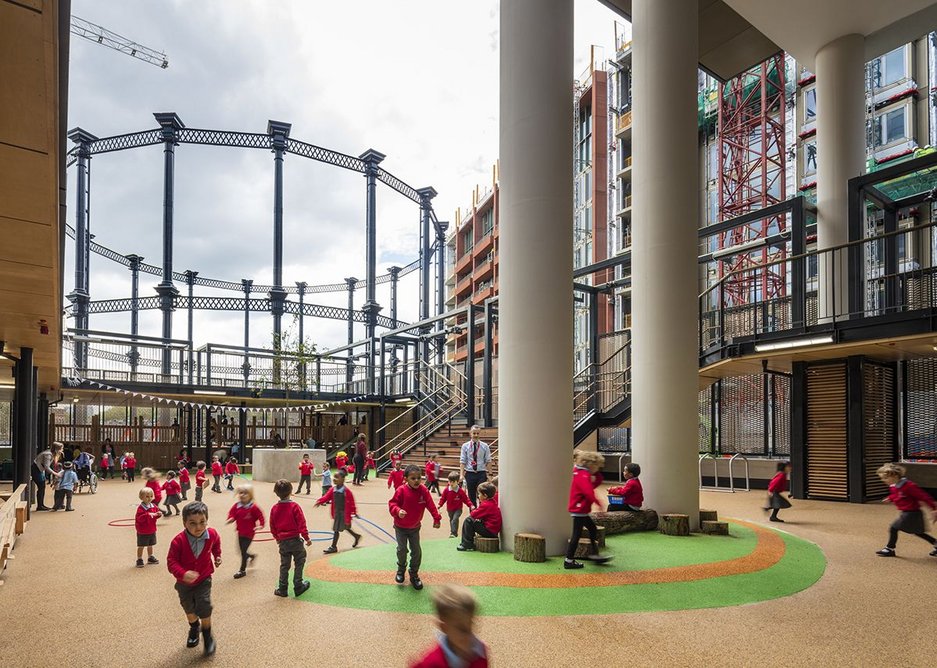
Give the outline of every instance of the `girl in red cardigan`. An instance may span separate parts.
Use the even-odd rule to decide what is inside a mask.
[[[251,484],[240,484],[237,489],[238,502],[230,508],[227,519],[227,524],[236,523],[236,530],[241,557],[240,569],[233,576],[236,580],[245,576],[248,559],[252,563],[257,556],[248,552],[250,545],[254,538],[256,530],[265,526],[265,521],[263,512],[254,502],[253,488]]]
[[[137,553],[136,568],[144,568],[143,553],[145,548],[148,555],[148,564],[159,564],[158,560],[153,554],[153,548],[156,544],[157,520],[162,516],[162,512],[153,502],[153,491],[148,487],[143,487],[139,493],[140,503],[137,508],[135,516],[135,526],[137,537]]]
[[[788,491],[788,476],[791,470],[791,466],[789,462],[778,462],[777,467],[777,472],[769,483],[768,490],[769,496],[767,506],[763,509],[772,511],[769,520],[773,522],[785,522],[778,517],[779,510],[790,508],[791,504],[782,494]]]
[[[915,535],[929,543],[933,548],[929,554],[937,558],[937,539],[926,533],[921,505],[927,505],[933,513],[933,521],[937,523],[937,504],[932,497],[913,482],[904,477],[906,469],[896,464],[886,464],[878,469],[877,473],[883,482],[889,485],[889,496],[882,501],[894,503],[901,513],[897,519],[890,525],[889,540],[885,548],[876,552],[879,556],[894,557],[898,534],[901,531]]]
[[[221,541],[216,530],[208,527],[208,507],[202,502],[192,502],[183,507],[182,516],[185,529],[173,538],[167,556],[167,568],[176,579],[175,588],[189,624],[189,630],[186,646],[190,648],[198,646],[200,629],[204,644],[204,653],[207,657],[215,652],[215,644],[211,630],[212,601],[211,596],[212,573],[216,567],[221,565]]]
[[[443,491],[440,497],[438,506],[440,509],[445,502],[450,524],[450,538],[458,537],[459,525],[459,521],[461,517],[463,506],[468,506],[472,511],[474,507],[469,498],[464,488],[459,486],[460,475],[458,471],[450,471],[448,478],[448,485]]]
[[[316,501],[315,506],[319,506],[331,502],[331,516],[333,520],[333,538],[331,546],[322,551],[327,554],[338,552],[337,545],[339,536],[342,531],[346,531],[354,538],[353,548],[357,548],[362,536],[352,529],[352,518],[357,514],[354,496],[350,489],[345,486],[346,471],[340,468],[334,476],[334,485],[320,498]]]
[[[163,483],[162,488],[166,495],[165,500],[166,516],[170,515],[172,509],[175,509],[175,516],[181,515],[178,507],[181,502],[181,488],[180,484],[176,479],[176,472],[171,470],[167,472],[167,480]]]
[[[395,460],[392,465],[392,469],[388,473],[387,487],[390,488],[392,487],[395,491],[404,484],[404,472],[400,467],[400,460]]]
[[[575,450],[574,455],[574,468],[568,509],[573,519],[573,527],[564,564],[564,569],[582,569],[583,564],[575,560],[575,553],[584,528],[588,531],[593,554],[588,557],[592,561],[600,563],[608,560],[608,557],[600,556],[597,543],[597,527],[590,515],[592,506],[595,505],[602,509],[602,503],[596,498],[595,490],[602,482],[601,468],[604,464],[604,457],[598,453]]]
[[[207,479],[206,464],[204,461],[198,461],[196,465],[195,488],[195,501],[202,501],[204,488],[208,485]]]
[[[178,476],[181,489],[181,496],[182,500],[187,500],[187,493],[190,488],[191,490],[190,474],[187,461],[185,464],[181,464],[178,471]]]
[[[145,482],[145,486],[153,490],[154,502],[158,508],[162,499],[162,485],[159,480],[157,472],[153,469],[149,467],[146,467],[141,470],[141,475]],[[169,511],[163,511],[163,515],[167,517],[171,514]]]
[[[369,474],[370,470],[376,470],[376,465],[375,461],[373,457],[373,452],[368,451],[365,462],[364,480],[367,481],[369,478]],[[377,472],[376,475],[377,478]]]
[[[225,477],[227,481],[227,485],[226,489],[230,491],[234,491],[233,482],[233,478],[241,473],[238,466],[237,459],[230,456],[225,465]]]

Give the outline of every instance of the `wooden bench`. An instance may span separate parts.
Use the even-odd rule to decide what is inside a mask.
[[[496,537],[492,538],[488,538],[476,535],[474,539],[475,547],[476,551],[484,553],[496,553],[500,551],[500,538]]]
[[[0,507],[0,573],[6,568],[9,561],[14,559],[13,551],[17,537],[24,533],[28,517],[28,502],[19,500],[24,497],[28,497],[28,484],[23,484],[18,487]],[[4,584],[0,579],[0,585]]]

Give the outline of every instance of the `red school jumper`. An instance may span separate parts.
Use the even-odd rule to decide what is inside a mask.
[[[200,469],[202,470],[197,470],[195,479],[196,483],[196,487],[203,487],[207,479],[207,475],[205,469]]]
[[[464,488],[458,488],[454,491],[447,485],[440,496],[438,507],[442,507],[443,503],[446,503],[446,511],[453,512],[460,510],[463,505],[467,506],[471,509],[475,509],[474,508]]]
[[[170,573],[175,576],[178,582],[188,587],[194,587],[211,576],[215,569],[214,560],[221,557],[221,544],[220,537],[216,530],[210,527],[206,529],[208,536],[205,544],[198,557],[196,558],[189,543],[188,532],[184,530],[175,536],[171,542],[167,556],[167,567]],[[185,573],[190,570],[195,571],[199,574],[195,582],[187,583],[183,580]]]
[[[574,470],[571,486],[568,510],[571,514],[586,514],[591,512],[592,505],[599,505],[594,490],[602,483],[602,475],[598,472],[593,476],[588,469],[576,466]]]
[[[768,488],[769,493],[782,493],[788,491],[788,482],[786,472],[780,471],[770,480]]]
[[[154,503],[158,505],[162,497],[162,487],[158,480],[153,479],[146,481],[145,486],[153,490],[154,498]]]
[[[211,471],[212,475],[221,476],[223,472],[223,467],[220,461],[213,461],[211,465]]]
[[[427,483],[430,483],[436,480],[435,469],[436,464],[430,460],[425,463],[425,471]]]
[[[898,486],[894,485],[890,485],[888,500],[895,504],[896,508],[903,512],[911,512],[919,510],[921,505],[926,505],[933,510],[937,510],[937,504],[932,497],[915,483],[907,479],[903,479]]]
[[[291,500],[287,502],[280,501],[274,504],[270,511],[269,528],[274,539],[278,542],[299,536],[305,541],[310,541],[304,514],[298,503]]]
[[[348,461],[347,457],[343,456],[337,456],[335,459],[336,468],[340,469],[345,467]]]
[[[133,457],[126,457],[124,460],[124,464],[123,468],[126,470],[135,470],[136,466],[136,459]]]
[[[388,473],[388,479],[387,486],[389,489],[392,485],[395,490],[404,485],[404,471],[400,469],[391,469]]]
[[[433,499],[427,488],[422,484],[415,489],[408,484],[404,484],[397,488],[394,494],[388,503],[389,509],[394,521],[394,525],[403,529],[411,529],[416,528],[421,524],[424,512],[428,509],[436,524],[441,522],[441,517],[436,507]],[[401,509],[406,511],[406,516],[402,518],[398,516]]]
[[[135,529],[138,534],[147,535],[151,535],[157,533],[157,520],[162,517],[162,513],[158,507],[153,503],[148,509],[141,503],[137,508],[135,516]]]
[[[471,511],[470,515],[473,519],[480,520],[488,531],[496,535],[500,533],[502,526],[502,517],[501,512],[496,502],[492,499],[481,501],[476,509]]]
[[[190,482],[190,474],[187,468],[179,468],[178,476],[180,483],[185,484]]]
[[[225,473],[229,475],[238,475],[240,472],[238,464],[234,462],[228,462],[225,466]]]
[[[638,478],[632,478],[626,481],[624,485],[613,487],[608,490],[608,494],[613,495],[621,496],[624,504],[638,508],[643,505],[643,488]]]
[[[309,461],[304,460],[299,464],[298,469],[300,470],[301,476],[311,476],[314,469],[314,463]]]
[[[345,496],[344,517],[345,525],[351,527],[352,515],[357,515],[356,506],[353,494],[349,488],[345,486]],[[329,488],[327,492],[316,501],[315,505],[318,506],[334,501],[334,492],[335,486]],[[335,519],[335,506],[332,502],[331,509],[331,517]]]
[[[243,505],[239,503],[235,503],[230,509],[227,518],[235,520],[236,532],[238,536],[253,539],[258,525],[262,528],[266,525],[263,512],[255,503],[252,502],[248,505]]]
[[[451,668],[448,660],[441,644],[438,644],[418,662],[410,664],[410,668]],[[463,664],[463,668],[488,668],[488,648],[481,642],[481,653],[476,655],[469,663]]]
[[[162,490],[166,492],[167,496],[175,494],[176,495],[181,495],[181,486],[178,481],[174,480],[167,480],[162,486]]]

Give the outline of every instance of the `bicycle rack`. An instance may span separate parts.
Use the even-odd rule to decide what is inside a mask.
[[[731,491],[735,491],[734,485],[733,464],[736,459],[740,459],[744,462],[745,468],[745,491],[751,491],[750,484],[749,462],[747,458],[740,453],[735,453],[729,460],[729,472]]]
[[[721,458],[711,453],[704,453],[699,455],[698,469],[699,471],[699,490],[722,492],[734,493],[736,490],[734,482],[734,472],[733,470],[735,461],[739,459],[744,463],[745,469],[745,486],[744,491],[751,491],[750,484],[750,472],[748,459],[740,453],[736,453],[729,458],[728,465],[729,488],[719,488],[718,463]],[[714,486],[703,486],[703,461],[710,458],[713,462]]]

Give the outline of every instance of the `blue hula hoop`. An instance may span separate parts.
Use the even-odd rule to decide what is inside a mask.
[[[355,518],[377,529],[386,535],[390,539],[396,543],[396,537],[391,534],[383,528],[367,519],[357,515]]]

